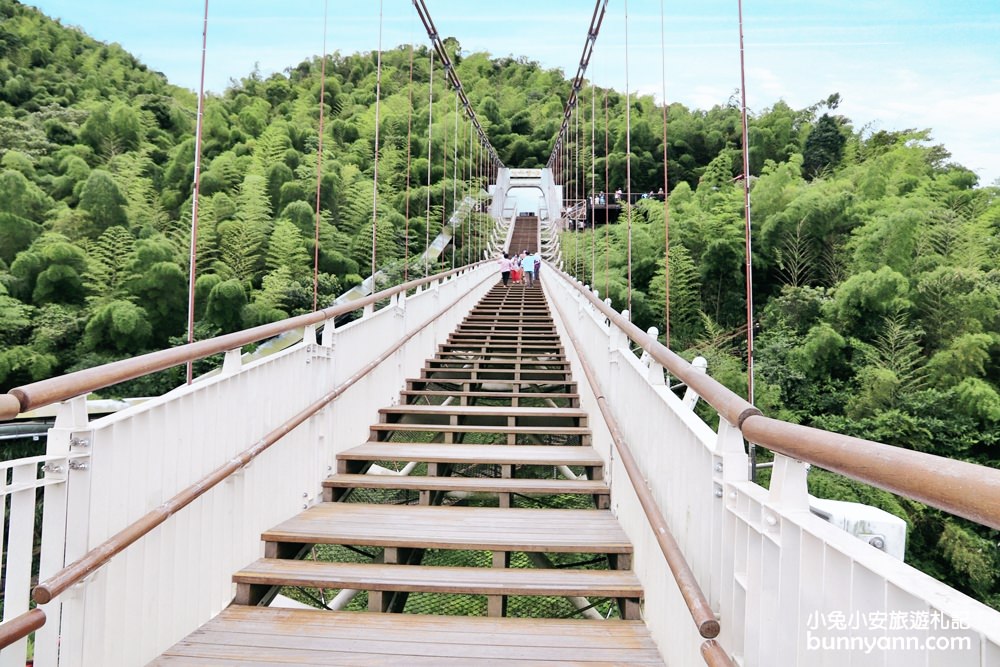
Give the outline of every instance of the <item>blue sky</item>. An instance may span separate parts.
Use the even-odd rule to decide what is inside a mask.
[[[839,91],[843,100],[839,111],[853,119],[857,128],[885,129],[932,128],[935,141],[945,144],[955,160],[978,172],[984,185],[1000,178],[1000,0],[743,0],[748,106],[759,111],[782,99],[799,109]],[[264,75],[281,71],[323,50],[325,6],[329,13],[325,34],[328,51],[371,51],[378,46],[379,2],[332,0],[209,0],[207,88],[219,92],[257,66]],[[661,0],[631,0],[628,4],[629,89],[662,97],[662,61],[666,59],[666,99],[701,108],[725,103],[739,87],[737,0],[662,1],[666,17],[665,51],[661,49]],[[574,75],[594,6],[592,0],[511,0],[487,3],[476,0],[425,0],[441,35],[457,37],[465,50],[527,57],[547,67],[560,67],[570,76]],[[28,4],[105,42],[118,42],[153,69],[164,72],[173,84],[197,88],[204,0],[164,0],[155,3],[132,0],[28,0]],[[625,89],[625,0],[612,0],[587,74],[600,84]],[[410,0],[384,0],[383,47],[427,39]]]

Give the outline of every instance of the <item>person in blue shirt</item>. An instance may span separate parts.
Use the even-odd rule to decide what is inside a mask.
[[[525,250],[525,256],[522,262],[522,266],[529,287],[533,285],[535,267],[536,265],[536,256],[533,254],[528,254]]]

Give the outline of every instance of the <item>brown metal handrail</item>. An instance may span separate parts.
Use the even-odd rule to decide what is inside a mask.
[[[447,306],[440,310],[400,339],[382,354],[332,390],[259,440],[251,447],[169,499],[73,562],[37,585],[33,590],[32,597],[39,604],[46,604],[55,597],[99,568],[172,516],[251,461],[340,395],[393,354],[409,340],[466,297],[464,293]],[[386,298],[384,291],[378,295],[379,300]],[[368,299],[357,302],[360,307]]]
[[[370,295],[362,299],[234,333],[118,361],[25,385],[12,389],[5,395],[0,395],[0,419],[11,419],[19,413],[95,391],[105,387],[237,348],[305,326],[319,324],[338,316],[343,315],[427,283],[445,278],[478,265],[473,264],[431,276],[419,278]]]
[[[779,453],[906,497],[995,529],[1000,529],[1000,470],[970,463],[924,453],[764,417],[759,410],[709,376],[695,371],[691,365],[609,307],[570,276],[564,274],[565,278],[603,314],[657,362],[699,394],[728,422],[738,427],[747,440]]]
[[[735,663],[718,642],[713,639],[703,642],[700,648],[701,654],[706,664],[710,667],[735,667]]]
[[[0,623],[0,650],[25,637],[36,630],[40,628],[45,624],[46,616],[43,610],[36,608],[19,615],[12,619]]]
[[[717,637],[720,631],[720,625],[710,605],[682,551],[674,538],[664,517],[634,457],[619,428],[618,423],[611,411],[591,366],[582,355],[577,354],[584,373],[596,397],[598,405],[627,474],[666,561],[674,577],[675,581],[701,636],[710,639]],[[581,347],[576,337],[568,330],[568,336],[579,353]],[[565,323],[566,319],[556,302],[556,309]]]

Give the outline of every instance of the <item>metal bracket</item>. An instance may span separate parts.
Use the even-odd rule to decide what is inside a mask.
[[[332,359],[334,356],[334,348],[313,343],[306,346],[306,364],[311,363],[312,360],[317,358],[328,359]]]

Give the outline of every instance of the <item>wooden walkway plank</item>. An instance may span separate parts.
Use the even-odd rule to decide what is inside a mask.
[[[568,494],[606,494],[610,492],[604,481],[596,480],[541,479],[523,478],[435,476],[411,475],[406,476],[365,474],[336,474],[324,481],[323,486],[329,488],[401,489],[408,490],[433,490],[450,492],[538,494],[543,495]]]
[[[446,406],[430,405],[402,404],[380,409],[378,414],[437,415],[480,416],[549,417],[560,419],[585,419],[588,415],[587,411],[577,408],[553,407],[520,407],[498,406],[484,406],[480,405],[466,406],[454,404]]]
[[[338,458],[346,460],[377,461],[408,461],[468,464],[474,463],[495,464],[602,466],[604,462],[591,446],[575,446],[571,447],[540,445],[474,445],[391,442],[393,443],[370,442],[337,454]]]
[[[633,572],[625,570],[505,568],[457,567],[371,563],[346,563],[262,558],[233,575],[233,583],[272,586],[282,585],[331,589],[347,588],[364,590],[487,595],[640,597],[641,585]]]
[[[662,665],[662,661],[642,621],[603,621],[466,617],[433,617],[417,615],[288,610],[231,606],[150,665],[286,665],[290,664],[333,665],[503,665],[515,664],[551,666]]]
[[[610,512],[599,510],[500,508],[375,505],[343,503],[324,503],[315,506],[265,532],[262,536],[263,541],[308,544],[346,544],[362,546],[385,546],[446,549],[570,553],[632,553],[632,545]]]

